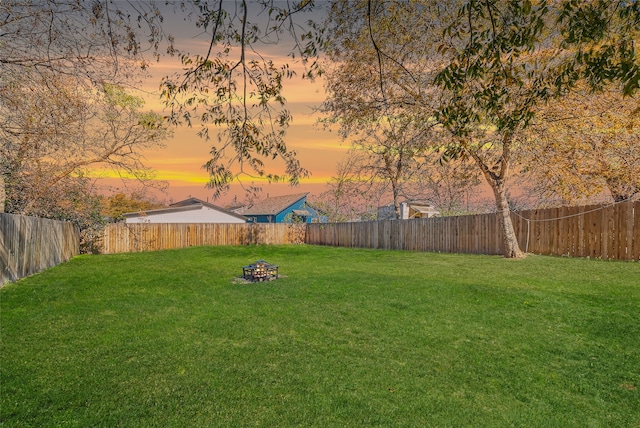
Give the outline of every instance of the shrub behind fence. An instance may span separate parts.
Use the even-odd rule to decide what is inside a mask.
[[[79,247],[80,235],[78,227],[71,223],[25,216],[1,213],[0,218],[0,286],[9,281],[14,281],[66,261],[72,257],[79,254]]]

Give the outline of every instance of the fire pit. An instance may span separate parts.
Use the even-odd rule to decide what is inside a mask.
[[[269,263],[263,260],[259,260],[254,263],[250,265],[243,266],[243,275],[244,279],[249,280],[255,282],[261,282],[267,280],[278,279],[278,266]]]

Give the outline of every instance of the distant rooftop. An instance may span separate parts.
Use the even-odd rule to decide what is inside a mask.
[[[275,215],[279,213],[296,202],[308,195],[308,191],[307,193],[270,197],[258,202],[242,211],[242,215]]]

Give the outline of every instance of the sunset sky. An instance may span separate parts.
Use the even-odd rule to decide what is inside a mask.
[[[298,152],[298,158],[304,167],[311,172],[311,176],[301,181],[300,186],[292,187],[287,184],[271,184],[255,181],[263,187],[263,194],[269,196],[305,192],[309,192],[313,195],[318,194],[324,190],[326,183],[336,170],[336,164],[341,160],[348,149],[348,143],[342,142],[336,133],[322,130],[316,123],[320,115],[314,111],[324,99],[324,89],[321,81],[312,82],[296,77],[285,82],[284,94],[287,101],[286,108],[290,110],[294,118],[285,139],[288,148]],[[204,187],[209,177],[202,167],[209,158],[210,145],[216,141],[213,133],[211,141],[207,142],[196,135],[199,127],[195,124],[193,128],[183,127],[176,129],[173,138],[166,142],[166,148],[145,152],[146,164],[157,171],[157,179],[169,181],[168,194],[159,196],[168,202],[181,200],[191,196],[222,205],[232,200],[235,195],[241,200],[244,195],[240,186],[234,186],[231,192],[215,202],[212,198],[213,191]],[[162,77],[182,70],[179,58],[162,57],[159,63],[154,63],[151,68],[152,77],[145,82],[144,91],[154,93],[145,96],[146,102],[145,109],[151,109],[166,114],[159,99],[158,90]],[[185,23],[180,15],[169,15],[165,17],[168,24],[168,31],[176,36],[176,47],[187,51],[192,54],[206,54],[208,43],[205,38],[194,38],[187,35],[197,32],[193,23]],[[269,47],[269,55],[278,63],[288,62],[291,66],[296,67],[286,55],[286,48],[281,53],[277,47]],[[247,178],[245,184],[251,184],[251,179]]]

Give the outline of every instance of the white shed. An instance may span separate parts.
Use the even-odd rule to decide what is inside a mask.
[[[123,214],[126,223],[246,223],[247,219],[243,216],[222,208],[194,198],[191,198],[171,205],[167,208],[150,210],[141,212],[129,213]]]
[[[439,215],[439,211],[426,202],[412,201],[407,201],[400,203],[400,219],[430,218]],[[387,220],[396,219],[395,207],[391,204],[383,207],[378,207],[378,220]]]
[[[439,215],[439,211],[429,204],[420,202],[404,202],[400,204],[401,217],[402,219],[425,218],[429,218],[434,217]]]

